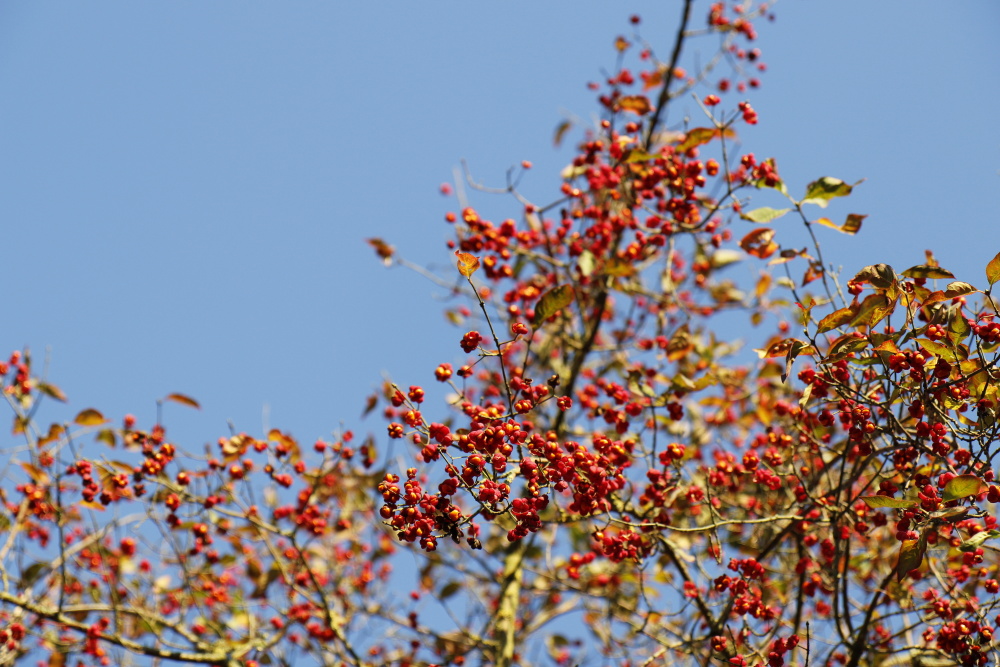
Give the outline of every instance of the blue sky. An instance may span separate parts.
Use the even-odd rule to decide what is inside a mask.
[[[252,434],[274,425],[309,441],[341,426],[383,432],[381,423],[358,421],[365,397],[388,371],[400,384],[432,383],[436,364],[460,359],[459,332],[442,318],[442,289],[401,269],[385,270],[363,241],[382,236],[411,260],[452,271],[442,214],[456,205],[437,191],[464,157],[479,180],[500,185],[508,168],[526,159],[536,164],[523,180],[524,193],[545,203],[555,196],[569,152],[552,148],[552,129],[569,113],[589,120],[597,108],[584,84],[614,65],[613,37],[629,31],[628,15],[640,13],[644,38],[666,50],[679,3],[623,2],[404,3],[120,2],[58,3],[0,3],[0,218],[4,231],[1,354],[28,344],[38,360],[50,354],[50,377],[71,396],[71,412],[93,405],[116,419],[130,411],[150,426],[158,397],[180,391],[203,402],[202,412],[168,406],[169,432],[193,449],[226,433],[228,420]],[[762,121],[742,134],[746,150],[776,158],[793,194],[820,175],[866,181],[849,200],[827,209],[837,220],[849,213],[869,214],[859,238],[823,229],[826,258],[849,273],[880,260],[900,270],[920,262],[927,247],[961,279],[983,284],[982,266],[1000,250],[996,204],[1000,181],[998,5],[992,2],[938,3],[788,2],[776,5],[777,21],[760,24],[758,43],[769,66],[762,89],[747,94]],[[488,218],[517,217],[514,203],[478,194],[473,200]]]

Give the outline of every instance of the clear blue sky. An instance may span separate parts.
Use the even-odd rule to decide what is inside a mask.
[[[176,390],[198,398],[202,412],[168,407],[169,432],[190,448],[225,434],[230,418],[239,430],[259,433],[266,404],[270,423],[309,441],[343,425],[358,428],[363,399],[388,371],[400,384],[431,383],[435,365],[460,358],[459,332],[445,323],[437,287],[401,269],[384,270],[362,239],[380,235],[416,262],[450,268],[443,214],[455,205],[436,191],[463,157],[485,183],[502,184],[505,170],[526,158],[536,163],[522,187],[543,203],[554,197],[568,153],[552,148],[552,130],[567,112],[589,119],[597,108],[584,84],[614,64],[613,38],[628,31],[628,14],[642,14],[644,37],[665,50],[674,29],[679,2],[346,3],[342,2],[33,2],[0,3],[0,220],[3,243],[1,355],[28,344],[39,360],[51,350],[51,378],[70,395],[73,411],[94,405],[113,418],[134,411],[144,427],[153,423],[155,399]],[[826,257],[849,272],[882,260],[902,271],[933,246],[942,264],[970,282],[983,283],[982,267],[1000,248],[996,197],[1000,189],[1000,40],[1000,5],[994,2],[787,2],[777,4],[775,24],[761,24],[758,43],[770,68],[762,89],[748,95],[762,122],[743,136],[747,150],[774,157],[794,193],[819,175],[867,181],[849,200],[829,210],[840,220],[849,212],[870,214],[859,237],[850,240],[825,229]],[[516,217],[514,202],[480,195],[474,200],[489,218]]]

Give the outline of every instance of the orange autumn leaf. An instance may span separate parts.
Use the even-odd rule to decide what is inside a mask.
[[[464,253],[456,250],[455,254],[458,258],[457,267],[460,273],[467,278],[471,278],[471,275],[480,267],[480,262],[478,258],[468,253]]]
[[[745,236],[740,242],[740,247],[746,252],[761,259],[769,258],[775,252],[778,250],[778,245],[772,240],[775,233],[773,229],[767,228],[760,228],[752,231]]]
[[[657,87],[661,85],[663,81],[663,76],[666,69],[658,69],[650,73],[642,75],[643,81],[643,90],[646,91]]]
[[[172,401],[196,409],[200,409],[200,404],[194,399],[188,396],[178,393],[171,393],[164,398],[165,401]]]
[[[630,96],[625,96],[619,99],[616,106],[618,110],[633,112],[640,116],[648,113],[653,109],[647,97],[640,95],[632,95]]]

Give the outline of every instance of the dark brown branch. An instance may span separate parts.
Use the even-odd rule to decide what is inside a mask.
[[[682,16],[675,41],[674,47],[652,117],[647,128],[644,144],[648,152],[650,143],[661,121],[661,115],[669,100],[669,92],[674,76],[674,72],[678,64],[690,16],[693,0],[685,0]]]

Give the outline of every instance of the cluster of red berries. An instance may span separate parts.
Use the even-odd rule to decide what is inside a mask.
[[[468,331],[463,337],[460,342],[462,350],[467,353],[470,353],[476,349],[482,340],[482,337],[480,333],[476,331]]]
[[[0,362],[0,381],[1,383],[13,368],[15,376],[3,387],[3,391],[9,395],[19,399],[30,395],[34,385],[30,377],[30,369],[27,361],[19,350],[15,350],[11,355],[7,362]]]
[[[794,634],[786,638],[779,638],[773,641],[767,656],[767,663],[769,667],[783,667],[785,662],[784,655],[794,649],[799,644],[799,636]]]
[[[1000,341],[1000,322],[993,321],[985,324],[977,324],[972,326],[972,332],[977,336],[985,343],[992,345]]]
[[[26,637],[26,629],[24,625],[18,622],[14,622],[6,628],[0,630],[0,642],[7,650],[12,652],[17,650],[21,641]]]
[[[756,112],[748,102],[740,102],[738,106],[739,109],[742,114],[743,120],[748,124],[753,125],[758,123],[758,116]]]
[[[937,648],[942,651],[956,656],[963,665],[983,667],[988,661],[988,651],[993,638],[993,629],[987,625],[982,624],[973,617],[969,617],[944,623],[936,632],[929,627],[924,633],[924,640],[928,642],[934,641]]]
[[[749,615],[755,618],[767,619],[774,618],[777,614],[776,610],[766,607],[761,598],[761,590],[756,586],[752,586],[750,582],[757,577],[756,561],[747,558],[755,564],[744,564],[744,560],[730,563],[730,569],[739,570],[744,567],[754,576],[750,577],[745,574],[739,577],[731,577],[727,575],[722,575],[716,578],[713,583],[713,590],[718,593],[729,592],[733,599],[732,611],[739,615]]]
[[[451,502],[451,497],[458,491],[459,483],[452,477],[439,484],[439,494],[426,493],[417,477],[417,469],[410,468],[406,470],[407,478],[401,490],[399,485],[400,479],[398,475],[387,473],[377,488],[384,502],[379,514],[397,533],[397,538],[406,542],[417,542],[425,551],[436,551],[438,536],[447,535],[457,542],[462,534],[460,527],[466,517],[458,507]],[[478,530],[474,525],[470,525],[467,532],[470,545],[476,546]],[[491,491],[495,493],[499,501],[509,489],[492,488],[486,491],[485,486],[481,491],[492,498]]]
[[[610,560],[617,563],[627,560],[632,560],[637,562],[648,555],[652,549],[652,542],[631,529],[617,531],[605,530],[595,532],[594,537],[600,551]]]

